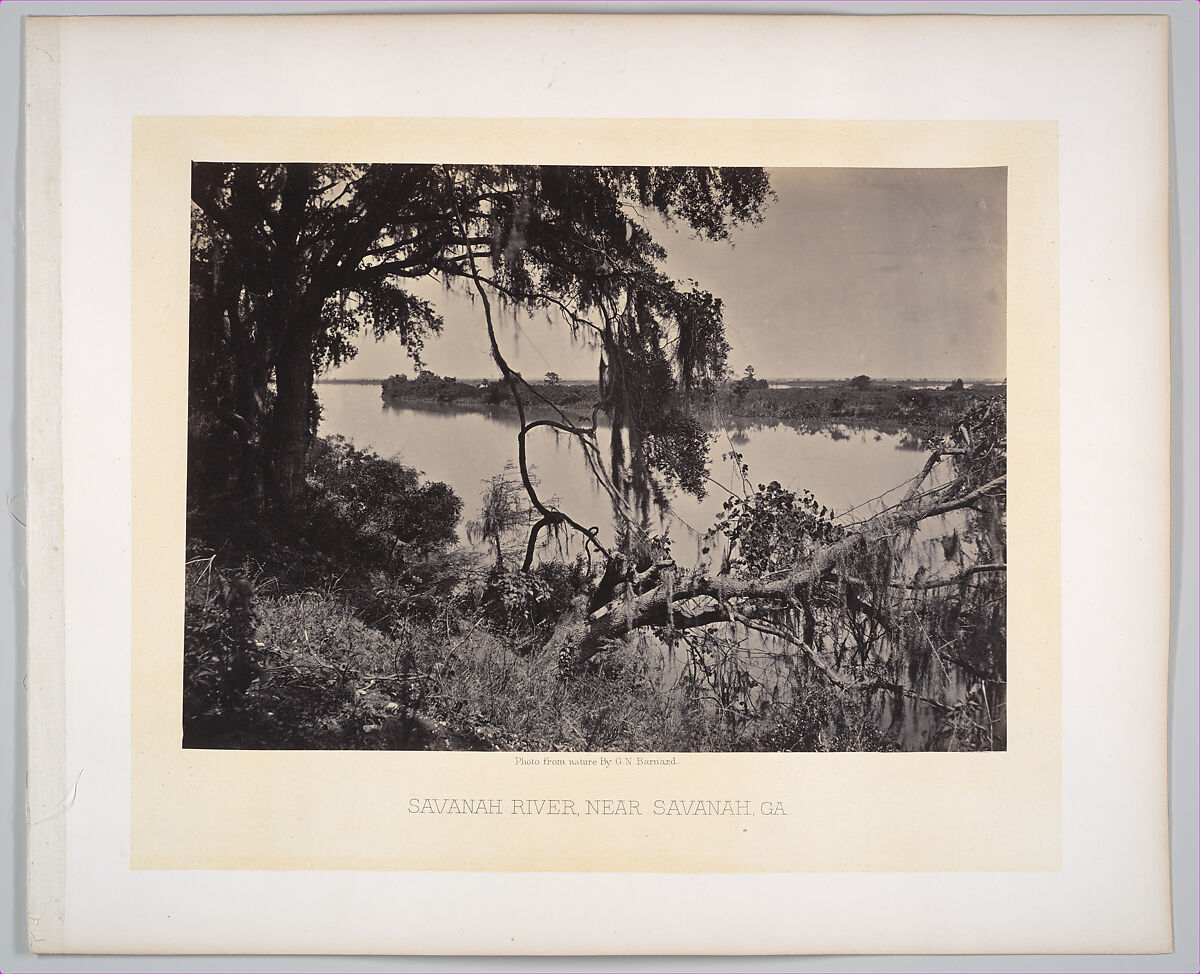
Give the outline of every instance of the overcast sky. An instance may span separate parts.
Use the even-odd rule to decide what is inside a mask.
[[[691,277],[724,300],[731,366],[738,372],[752,364],[760,377],[841,378],[861,373],[890,378],[1003,378],[1006,374],[1006,169],[777,169],[770,172],[777,198],[760,225],[736,232],[732,245],[697,241],[668,229],[659,237],[669,253],[666,270],[676,277]],[[444,334],[426,345],[426,365],[437,373],[465,378],[494,375],[480,306],[425,282],[412,289],[436,301],[446,321]],[[575,347],[561,321],[522,317],[515,323],[510,316],[500,328],[509,362],[529,378],[553,370],[565,378],[595,378],[596,352]],[[339,377],[384,377],[413,369],[398,340],[376,343],[367,338],[356,359],[333,374]]]

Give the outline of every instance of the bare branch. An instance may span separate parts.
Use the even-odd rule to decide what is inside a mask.
[[[686,629],[731,620],[733,611],[728,607],[734,600],[750,602],[789,603],[805,596],[810,588],[835,576],[834,571],[839,564],[867,551],[871,543],[884,536],[892,525],[879,521],[873,527],[869,522],[863,529],[817,551],[809,562],[782,574],[765,578],[749,578],[693,576],[670,586],[662,584],[638,595],[628,605],[611,602],[587,619],[587,632],[576,642],[576,660],[583,661],[592,657],[629,629],[665,625],[672,615],[675,629]],[[927,518],[969,506],[982,498],[998,495],[1004,491],[1005,479],[1004,475],[960,498],[914,507],[895,516],[915,524]],[[960,577],[928,583],[914,583],[912,587],[939,587],[961,581]],[[977,567],[979,572],[1002,571],[1006,566],[996,564]],[[738,610],[738,615],[754,619],[755,611]],[[846,580],[863,587],[867,584],[843,573]],[[873,607],[864,604],[864,609],[879,614]]]
[[[518,466],[523,485],[531,503],[542,517],[534,526],[528,542],[523,570],[527,571],[531,568],[537,535],[547,524],[566,523],[584,536],[586,544],[592,544],[609,558],[611,553],[596,538],[597,528],[589,529],[562,512],[547,507],[540,499],[529,471],[526,438],[529,426],[526,419],[525,406],[517,384],[525,382],[508,364],[500,350],[495,330],[490,301],[482,282],[473,252],[468,249],[467,254],[471,277],[482,302],[493,359],[496,363],[509,386],[521,425],[518,437]],[[468,232],[459,207],[454,179],[446,169],[446,180],[464,237]]]

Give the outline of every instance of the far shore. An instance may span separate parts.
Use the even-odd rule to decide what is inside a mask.
[[[847,427],[908,434],[923,443],[950,430],[961,414],[966,399],[1006,397],[1005,382],[966,382],[958,378],[939,386],[930,379],[876,380],[863,375],[844,380],[763,380],[751,375],[692,392],[691,408],[700,420],[713,425],[787,425],[802,431],[826,431]],[[415,380],[402,375],[383,379],[323,379],[323,384],[370,385],[379,387],[384,404],[396,407],[429,406],[516,415],[506,384],[495,380],[463,380],[423,372]],[[596,382],[557,380],[531,383],[532,392],[526,391],[527,413],[538,417],[561,410],[570,416],[586,420],[600,396]]]

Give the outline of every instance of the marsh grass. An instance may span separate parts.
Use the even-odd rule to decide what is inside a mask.
[[[462,620],[392,621],[382,629],[366,623],[346,593],[335,588],[279,594],[274,579],[260,577],[247,613],[241,610],[245,575],[215,571],[209,561],[188,566],[188,642],[185,737],[188,746],[221,748],[422,749],[564,751],[694,751],[767,749],[880,749],[885,746],[865,715],[850,719],[829,700],[814,708],[812,695],[796,698],[796,705],[751,729],[734,732],[697,689],[672,671],[653,636],[613,648],[602,661],[565,676],[554,653],[543,650],[515,653],[512,634],[494,631],[481,612],[468,624]]]

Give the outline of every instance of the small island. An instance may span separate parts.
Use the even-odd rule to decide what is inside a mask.
[[[786,425],[805,432],[849,427],[911,434],[917,449],[928,439],[950,432],[960,419],[967,399],[1005,397],[1005,382],[913,379],[874,379],[864,374],[845,379],[792,379],[770,380],[759,378],[751,365],[740,378],[729,375],[692,391],[689,406],[698,416],[747,425]],[[381,396],[386,405],[438,404],[471,409],[513,410],[512,400],[505,382],[497,379],[461,379],[421,369],[414,379],[399,373],[381,381]],[[585,380],[564,380],[551,371],[540,381],[526,380],[534,393],[527,405],[528,411],[540,414],[559,409],[585,417],[601,399],[598,383]]]

